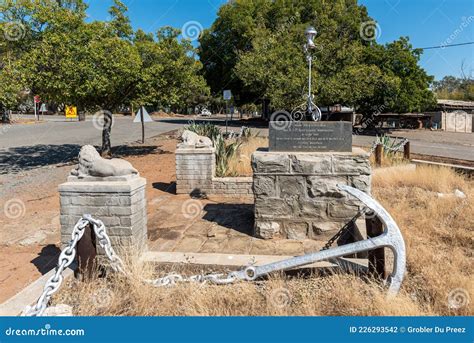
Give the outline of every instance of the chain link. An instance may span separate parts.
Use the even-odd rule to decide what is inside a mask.
[[[27,307],[21,316],[41,316],[47,307],[52,295],[59,289],[63,281],[62,273],[73,263],[76,255],[76,247],[77,243],[83,236],[85,227],[89,225],[89,221],[83,218],[81,218],[74,227],[71,236],[71,240],[67,247],[63,249],[58,259],[58,264],[54,274],[48,280],[45,285],[42,293],[35,305]]]
[[[361,210],[346,224],[332,237],[328,240],[328,241],[320,251],[322,251],[330,249],[334,242],[337,240],[352,228],[355,223],[360,217],[368,212],[368,208],[365,208]]]
[[[54,273],[46,283],[44,287],[43,292],[34,306],[28,306],[21,316],[41,316],[45,311],[52,296],[60,287],[63,281],[62,272],[72,264],[76,256],[76,247],[78,242],[83,236],[87,225],[92,225],[98,242],[100,246],[105,252],[110,262],[110,265],[113,270],[121,273],[128,277],[133,276],[126,269],[123,260],[116,253],[112,246],[110,238],[107,234],[104,223],[100,220],[94,219],[89,215],[85,215],[75,225],[71,235],[71,240],[67,247],[63,249],[58,259],[58,264]],[[208,274],[199,274],[187,277],[177,274],[172,274],[156,279],[147,279],[140,277],[141,281],[156,287],[174,286],[178,283],[198,283],[203,284],[208,283],[216,285],[227,285],[243,279],[238,272],[231,272],[227,274],[218,273]],[[367,212],[365,208],[357,213],[358,214],[327,242],[322,250],[330,249],[333,243],[351,228],[352,224],[361,216]]]

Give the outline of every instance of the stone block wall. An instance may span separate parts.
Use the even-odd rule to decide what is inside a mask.
[[[269,239],[275,238],[324,240],[330,237],[355,216],[362,204],[356,200],[349,199],[346,194],[338,189],[337,184],[348,184],[370,194],[371,187],[371,169],[369,161],[369,155],[361,149],[355,148],[352,153],[292,153],[259,151],[254,153],[252,157],[252,165],[254,173],[253,184],[253,190],[255,198],[255,235],[260,238]]]
[[[145,186],[146,186],[146,179],[136,176],[132,177],[114,178],[91,178],[79,179],[72,177],[65,183],[59,186],[61,213],[60,219],[61,225],[61,243],[63,247],[71,240],[71,234],[74,226],[83,214],[90,214],[93,218],[102,220],[106,226],[106,230],[111,240],[113,247],[118,250],[128,249],[133,253],[146,250],[147,240],[147,216]],[[98,245],[96,251],[101,255],[105,254]]]
[[[209,194],[235,196],[247,196],[252,195],[252,177],[227,177],[221,178],[215,177],[216,161],[214,148],[209,148],[179,147],[176,151],[176,166],[177,188],[177,194]]]

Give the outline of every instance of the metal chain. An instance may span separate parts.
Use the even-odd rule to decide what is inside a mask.
[[[73,263],[76,255],[76,246],[78,242],[83,236],[85,227],[89,225],[89,221],[83,218],[81,218],[74,227],[71,235],[72,239],[66,248],[63,249],[59,257],[57,266],[54,274],[46,283],[42,293],[35,305],[27,307],[21,316],[41,316],[47,307],[52,295],[59,289],[63,281],[62,272]]]
[[[107,234],[106,229],[104,224],[101,220],[97,220],[93,218],[89,215],[84,215],[84,219],[88,220],[93,226],[97,241],[98,241],[100,246],[105,252],[110,261],[110,265],[114,271],[124,273],[122,274],[128,275],[125,269],[123,260],[118,256],[112,246],[110,238]]]
[[[179,274],[172,274],[156,279],[145,279],[140,277],[143,282],[150,284],[156,287],[171,286],[183,282],[206,283],[208,282],[214,284],[228,284],[237,281],[233,273],[227,275],[221,274],[202,274],[185,277]],[[96,236],[100,246],[103,248],[110,261],[112,269],[125,275],[131,277],[131,276],[126,269],[122,259],[116,254],[112,246],[109,236],[107,235],[104,223],[100,220],[96,220],[89,215],[85,215],[84,218],[88,220],[93,225]]]
[[[52,296],[60,287],[63,281],[62,272],[73,263],[76,255],[76,247],[78,242],[83,236],[87,225],[91,224],[94,230],[97,240],[109,259],[111,268],[131,278],[131,274],[127,272],[123,260],[118,256],[113,248],[104,224],[101,220],[94,219],[89,215],[84,215],[77,223],[73,229],[70,242],[67,247],[63,249],[59,257],[55,273],[46,283],[44,287],[43,292],[34,306],[28,306],[21,316],[41,316],[45,311]],[[156,279],[145,279],[140,277],[141,281],[156,287],[172,286],[178,283],[198,283],[202,284],[209,283],[217,285],[225,285],[230,284],[242,279],[238,272],[231,272],[227,274],[218,273],[210,274],[199,274],[187,277],[177,274],[172,274]],[[359,217],[366,213],[366,208],[358,212],[356,216],[328,241],[322,250],[328,250],[337,239],[347,232]]]
[[[339,239],[342,235],[349,231],[355,223],[363,214],[367,213],[367,208],[365,208],[361,210],[346,224],[332,237],[328,240],[328,241],[320,251],[322,251],[330,249],[334,242]]]

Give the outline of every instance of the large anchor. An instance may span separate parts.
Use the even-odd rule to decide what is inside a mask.
[[[405,244],[401,233],[395,221],[385,209],[375,200],[363,192],[355,188],[345,185],[338,185],[339,188],[355,197],[365,204],[380,220],[384,227],[384,232],[379,236],[329,249],[260,266],[250,266],[240,271],[231,273],[229,276],[233,278],[252,281],[273,272],[286,270],[311,264],[318,261],[335,259],[344,256],[386,247],[392,250],[394,257],[393,270],[387,281],[389,285],[388,289],[389,295],[394,295],[398,293],[405,273],[406,263],[406,259]]]

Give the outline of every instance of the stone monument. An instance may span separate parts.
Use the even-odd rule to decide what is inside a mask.
[[[352,123],[322,121],[322,111],[313,103],[312,86],[312,52],[316,47],[315,39],[318,31],[313,27],[308,27],[305,32],[307,42],[304,47],[308,63],[308,90],[305,115],[299,118],[311,121],[296,121],[290,116],[284,121],[271,121],[269,127],[269,151],[256,151],[252,156],[253,178],[253,188],[255,200],[255,236],[266,239],[281,238],[304,240],[308,238],[323,241],[332,236],[355,216],[361,209],[361,203],[346,196],[336,185],[343,184],[355,187],[370,194],[371,182],[371,170],[369,160],[369,154],[360,149],[352,147]]]
[[[102,159],[93,146],[83,146],[80,152],[78,166],[72,170],[67,182],[59,186],[61,213],[60,219],[61,225],[61,242],[64,247],[71,238],[72,229],[78,220],[85,214],[89,214],[93,217],[103,221],[114,248],[119,251],[125,249],[133,253],[139,253],[147,248],[147,220],[145,188],[147,179],[140,177],[138,171],[127,161],[120,159]],[[103,254],[102,249],[97,245],[97,254]]]
[[[278,122],[270,122],[270,149],[266,151],[256,151],[252,157],[254,180],[253,187],[255,199],[255,235],[260,238],[269,239],[275,238],[324,240],[330,237],[355,216],[361,207],[359,202],[348,197],[338,189],[337,184],[351,185],[369,194],[371,189],[371,170],[368,153],[358,148],[352,148],[352,123],[338,122],[290,122],[283,127]]]

